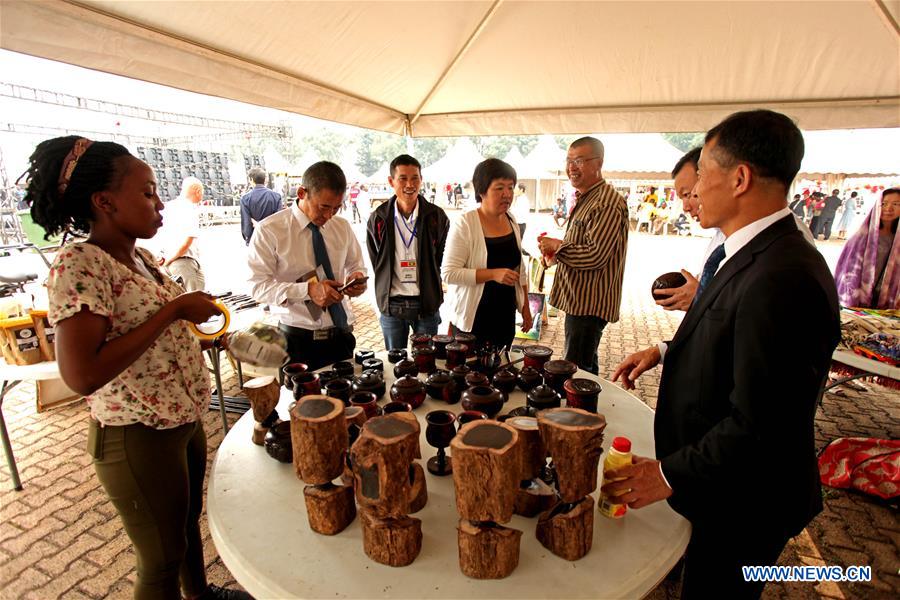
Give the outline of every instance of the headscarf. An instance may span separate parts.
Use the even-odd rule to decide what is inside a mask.
[[[875,204],[857,232],[846,243],[837,262],[835,277],[839,300],[842,306],[852,307],[892,309],[897,307],[900,296],[900,235],[895,234],[885,267],[881,288],[878,297],[873,297],[880,273],[876,272],[876,265],[880,226],[882,197]]]

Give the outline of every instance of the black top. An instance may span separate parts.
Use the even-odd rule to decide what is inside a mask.
[[[484,283],[484,289],[475,316],[472,333],[476,336],[479,342],[489,341],[496,346],[502,346],[510,344],[514,335],[516,306],[516,291],[514,286],[505,285],[492,281]],[[499,268],[518,269],[521,264],[521,256],[514,232],[500,237],[485,237],[487,251],[487,269]]]

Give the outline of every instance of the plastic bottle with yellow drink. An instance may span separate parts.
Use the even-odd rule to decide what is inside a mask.
[[[629,439],[624,437],[617,437],[613,439],[612,446],[603,464],[604,484],[622,479],[620,478],[608,478],[609,471],[619,468],[623,466],[632,464],[631,443]],[[627,510],[627,505],[616,503],[612,500],[616,497],[601,493],[598,509],[600,513],[610,518],[620,518],[624,516]]]

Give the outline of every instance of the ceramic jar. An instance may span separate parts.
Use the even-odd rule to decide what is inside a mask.
[[[307,372],[292,376],[293,388],[293,396],[295,400],[307,395],[317,395],[322,393],[321,383],[319,375],[315,373]]]
[[[351,390],[351,384],[349,380],[342,378],[335,378],[328,382],[324,387],[325,394],[330,397],[341,400],[345,405],[349,405],[349,401]]]
[[[373,393],[378,401],[383,398],[386,390],[386,386],[383,378],[379,375],[369,372],[361,375],[355,378],[352,385],[352,390],[354,393],[359,392],[366,392]]]
[[[393,370],[395,378],[405,377],[406,375],[415,377],[418,373],[418,367],[414,361],[407,359],[403,359],[395,364]]]
[[[687,283],[687,281],[683,274],[679,272],[669,272],[661,275],[655,279],[651,286],[651,294],[654,301],[669,298],[671,295],[658,295],[653,292],[659,289],[669,289],[681,287]]]
[[[421,334],[413,333],[410,337],[410,345],[413,350],[429,346],[431,345],[431,335],[427,334]]]
[[[346,379],[351,379],[354,375],[354,365],[349,361],[340,361],[333,364],[332,370],[337,373],[339,377]]]
[[[526,367],[530,367],[542,373],[545,364],[551,357],[553,353],[552,349],[546,346],[538,345],[525,346],[523,350],[524,356],[524,363]]]
[[[552,408],[559,408],[561,405],[561,397],[550,387],[546,385],[538,385],[528,392],[526,398],[526,405],[536,411],[540,411]]]
[[[410,404],[406,402],[400,401],[393,401],[386,403],[383,407],[383,414],[385,415],[400,412],[411,412],[412,408]]]
[[[599,383],[593,380],[584,378],[570,378],[564,382],[564,390],[566,394],[566,406],[572,408],[577,408],[585,410],[592,413],[597,413],[598,403],[598,396],[602,389]]]
[[[388,359],[389,363],[394,364],[398,362],[407,358],[407,350],[403,349],[388,350]]]
[[[363,371],[370,370],[376,370],[383,373],[384,368],[382,360],[377,358],[370,358],[363,361],[362,365]]]
[[[457,366],[465,364],[468,347],[465,345],[457,342],[453,342],[446,345],[446,366],[448,369],[452,369]]]
[[[282,367],[283,380],[283,384],[288,390],[293,390],[293,384],[292,377],[308,371],[308,366],[303,363],[290,363]]]
[[[526,393],[537,386],[543,384],[543,378],[539,371],[532,367],[525,366],[519,373],[517,379],[517,383],[520,389]]]
[[[365,413],[367,419],[377,416],[380,411],[377,403],[377,399],[374,393],[368,392],[355,392],[350,395],[349,402],[350,406],[357,406],[362,408]]]
[[[478,411],[486,414],[489,418],[493,418],[501,409],[504,403],[504,399],[500,391],[492,387],[485,385],[478,385],[467,389],[462,394],[461,398],[463,408],[467,411]]]
[[[288,421],[281,421],[269,429],[264,438],[264,447],[269,455],[279,461],[285,463],[291,463],[293,459],[292,454],[292,443],[290,426],[292,422]]]
[[[564,387],[565,381],[573,377],[577,370],[577,365],[570,361],[560,359],[547,361],[544,366],[544,375],[545,383],[551,387],[561,396],[565,394]]]
[[[436,400],[442,400],[447,401],[445,388],[454,383],[449,372],[442,369],[437,369],[430,374],[426,380],[426,390],[429,396]]]
[[[515,374],[508,369],[501,369],[493,376],[492,381],[493,386],[508,396],[515,388],[517,379]]]
[[[430,346],[423,346],[413,350],[413,358],[416,364],[419,373],[432,373],[436,368],[436,350]]]
[[[470,371],[465,377],[465,381],[466,387],[481,386],[490,386],[490,382],[487,376],[483,373],[476,371]]]
[[[397,402],[406,402],[414,409],[420,406],[424,401],[426,393],[425,386],[420,380],[413,376],[402,376],[394,382],[391,388],[390,393],[391,400]]]
[[[338,373],[332,369],[330,370],[323,370],[318,373],[321,389],[323,389],[328,382],[332,380],[340,377]]]
[[[453,342],[453,337],[449,335],[437,334],[432,336],[432,344],[435,349],[437,358],[444,360],[447,358],[446,349],[447,345]]]
[[[454,335],[454,342],[465,345],[467,349],[467,357],[473,357],[475,353],[475,348],[477,341],[476,337],[470,333],[459,332]]]
[[[374,358],[375,354],[373,350],[365,349],[361,349],[356,351],[355,356],[355,363],[362,366],[365,360]]]

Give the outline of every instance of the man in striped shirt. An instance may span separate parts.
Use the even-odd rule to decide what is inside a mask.
[[[628,230],[628,212],[626,200],[602,177],[601,171],[604,157],[604,148],[601,141],[592,137],[583,137],[574,141],[568,149],[566,163],[567,174],[578,195],[576,205],[570,213],[564,240],[544,237],[538,239],[545,262],[558,264],[549,303],[565,312],[565,358],[595,375],[599,370],[597,351],[603,330],[608,322],[617,322],[619,317]]]

